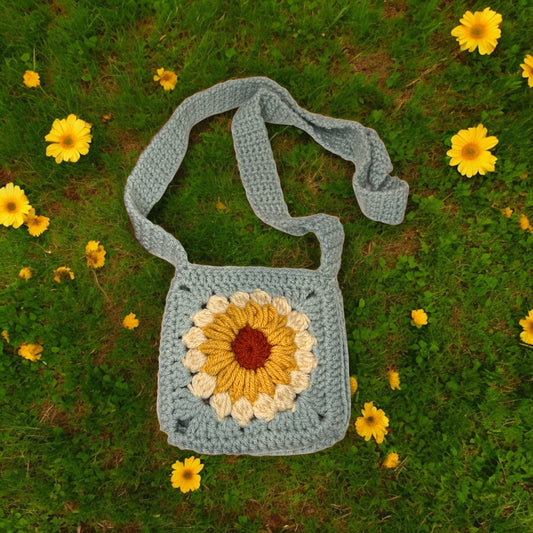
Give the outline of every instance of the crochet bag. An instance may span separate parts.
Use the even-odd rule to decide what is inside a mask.
[[[347,341],[342,297],[337,281],[344,235],[339,219],[325,214],[291,218],[284,200],[265,123],[292,125],[306,132],[323,147],[356,165],[352,186],[364,215],[373,220],[395,225],[402,221],[408,194],[408,184],[388,174],[392,168],[386,149],[375,131],[354,122],[313,114],[299,107],[285,89],[266,77],[230,80],[186,98],[140,156],[125,186],[125,202],[137,239],[151,253],[172,263],[176,270],[167,298],[161,329],[158,383],[158,418],[170,444],[204,454],[289,455],[311,453],[331,446],[344,437],[351,416]],[[297,237],[313,231],[321,246],[320,268],[215,267],[189,263],[183,246],[170,234],[146,218],[174,177],[186,153],[191,127],[210,116],[238,108],[232,120],[232,134],[242,182],[254,213],[268,225]]]

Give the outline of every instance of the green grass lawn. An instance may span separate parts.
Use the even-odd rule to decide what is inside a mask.
[[[530,0],[494,0],[488,5],[503,16],[497,47],[489,56],[461,50],[451,32],[466,10],[483,10],[488,4],[458,0],[332,0],[188,0],[5,0],[1,5],[0,188],[12,182],[23,189],[36,213],[50,218],[49,228],[36,238],[24,228],[0,227],[0,330],[7,332],[0,341],[0,530],[4,532],[351,532],[525,532],[533,529],[533,347],[520,340],[521,322],[533,307],[533,230],[521,227],[521,214],[532,220],[533,92],[519,67],[533,50],[533,6]],[[170,485],[172,464],[194,454],[168,445],[158,423],[156,409],[159,332],[173,267],[145,252],[132,233],[123,203],[124,184],[141,152],[185,97],[229,78],[265,75],[287,88],[301,106],[313,112],[354,120],[377,130],[388,149],[396,175],[409,183],[411,191],[404,223],[395,227],[378,224],[363,217],[351,188],[352,165],[328,153],[295,128],[268,126],[288,209],[294,217],[322,212],[340,217],[346,236],[339,282],[344,298],[351,371],[359,386],[352,398],[352,420],[345,438],[334,447],[315,454],[289,457],[199,456],[204,465],[200,489],[184,494]],[[229,128],[232,112],[207,120],[193,129],[188,155],[168,190],[149,216],[182,241],[192,263],[317,268],[321,251],[314,236],[290,237],[262,224],[251,211],[240,181]],[[497,158],[494,172],[467,178],[446,157],[455,133],[482,123],[499,142],[491,151]],[[46,137],[54,121],[74,114],[92,125],[90,151],[76,162],[57,163],[46,155]],[[386,412],[391,425],[382,445],[359,437],[353,424],[367,401]],[[91,239],[106,247],[105,266],[88,268],[84,248]],[[175,89],[167,91],[152,78],[161,66],[179,75]],[[44,349],[38,362],[17,355],[22,343],[39,343]],[[40,73],[40,87],[28,88],[21,80],[26,69]],[[429,323],[417,329],[411,322],[411,310],[425,309]],[[62,265],[71,268],[75,278],[56,283],[52,272]],[[386,373],[392,368],[400,372],[401,390],[391,390]],[[382,463],[389,452],[398,452],[400,465],[387,470]],[[140,326],[130,331],[121,325],[127,314],[136,313]],[[31,279],[18,278],[23,266],[31,268]]]

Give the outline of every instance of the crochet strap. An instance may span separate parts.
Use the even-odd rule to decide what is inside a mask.
[[[388,175],[392,168],[386,149],[374,130],[364,127],[356,122],[333,118],[311,113],[299,107],[286,90],[268,78],[246,78],[221,83],[184,100],[139,158],[127,182],[125,190],[125,203],[138,239],[147,250],[178,267],[187,266],[187,255],[181,244],[170,234],[146,218],[152,208],[160,199],[176,173],[187,150],[189,135],[192,127],[206,118],[238,107],[232,122],[234,145],[241,175],[248,199],[256,215],[267,224],[293,235],[303,235],[311,231],[318,237],[322,252],[320,271],[328,275],[336,275],[339,269],[344,235],[340,221],[335,217],[323,214],[294,218],[290,216],[282,192],[265,123],[293,125],[305,131],[325,148],[356,165],[352,184],[362,212],[370,219],[396,225],[402,221],[408,194],[408,183]]]

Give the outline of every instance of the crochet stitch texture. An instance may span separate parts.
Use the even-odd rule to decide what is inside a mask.
[[[249,78],[226,81],[185,99],[141,155],[126,184],[124,200],[138,241],[151,253],[172,263],[176,269],[167,297],[161,332],[158,384],[158,414],[162,430],[167,433],[170,444],[206,454],[289,455],[314,452],[333,445],[344,437],[350,418],[350,397],[348,356],[342,296],[337,281],[344,235],[339,219],[325,214],[291,218],[283,196],[265,123],[284,124],[300,128],[328,150],[355,164],[353,188],[364,215],[373,220],[395,225],[402,221],[408,194],[408,184],[388,174],[393,169],[385,147],[375,131],[355,122],[313,114],[299,107],[287,91],[268,78]],[[240,173],[248,199],[257,217],[271,226],[297,237],[313,231],[322,247],[319,269],[250,267],[216,267],[189,263],[183,246],[170,234],[146,218],[171,182],[186,153],[191,127],[208,117],[236,108],[231,129]]]

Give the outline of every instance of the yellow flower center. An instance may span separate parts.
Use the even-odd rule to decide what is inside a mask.
[[[71,135],[70,134],[66,134],[61,140],[61,145],[65,148],[69,148],[73,146],[74,142]]]
[[[170,81],[171,77],[171,73],[167,72],[166,72],[164,73],[163,73],[160,79],[165,82],[168,81]]]
[[[471,28],[470,30],[470,34],[472,38],[476,39],[480,39],[484,37],[486,32],[486,29],[485,25],[481,24],[474,24]]]
[[[14,202],[11,201],[6,204],[6,210],[10,212],[15,212],[17,209],[17,204]]]
[[[524,330],[531,334],[533,334],[533,320],[528,320],[525,327],[524,326]]]
[[[472,160],[476,159],[479,155],[480,149],[479,151],[479,146],[475,143],[467,143],[462,149],[461,154],[463,158],[463,159]]]

